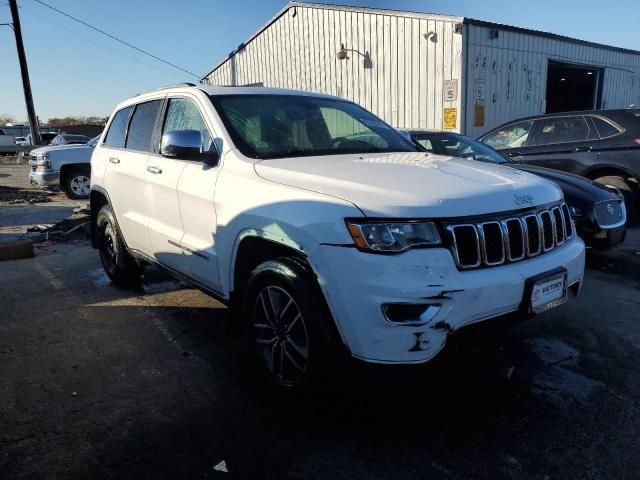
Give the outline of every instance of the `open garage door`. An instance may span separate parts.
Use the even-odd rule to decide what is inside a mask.
[[[569,111],[597,109],[601,107],[602,77],[603,72],[601,68],[590,66],[549,61],[547,79],[546,113],[552,113]]]

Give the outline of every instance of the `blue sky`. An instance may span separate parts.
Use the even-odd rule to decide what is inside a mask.
[[[60,15],[31,0],[18,0],[36,110],[41,119],[71,115],[108,116],[116,103],[139,92],[163,85],[192,80],[188,75],[153,60]],[[244,0],[146,0],[45,0],[50,4],[108,32],[200,75],[206,73],[222,58],[261,26],[288,2],[281,0],[248,1]],[[335,3],[458,15],[548,31],[582,39],[640,50],[637,0],[618,0],[611,2],[588,0],[483,1],[477,0],[343,0]],[[0,27],[0,111],[24,120],[26,116],[13,33],[9,27]],[[10,12],[6,2],[0,2],[0,23],[10,22]]]

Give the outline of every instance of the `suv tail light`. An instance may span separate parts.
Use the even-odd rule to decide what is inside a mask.
[[[639,145],[640,145],[640,138],[636,139],[635,138],[634,143],[635,143]]]

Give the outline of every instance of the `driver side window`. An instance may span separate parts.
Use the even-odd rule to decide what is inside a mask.
[[[162,135],[173,131],[186,130],[195,130],[201,132],[203,144],[203,152],[209,152],[213,147],[213,138],[197,106],[192,100],[185,98],[171,98],[168,105]]]
[[[489,134],[482,139],[482,142],[497,150],[513,148],[519,148],[525,144],[531,132],[534,122],[532,119],[527,121],[519,122],[499,129]]]

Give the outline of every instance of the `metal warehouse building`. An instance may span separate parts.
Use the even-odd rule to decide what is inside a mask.
[[[257,85],[298,89],[326,93],[350,99],[375,113],[396,128],[449,129],[476,136],[502,123],[523,116],[562,111],[598,108],[624,108],[633,104],[640,105],[640,52],[578,40],[558,35],[461,17],[344,6],[292,2],[262,28],[230,54],[202,79],[203,83],[214,85]]]

